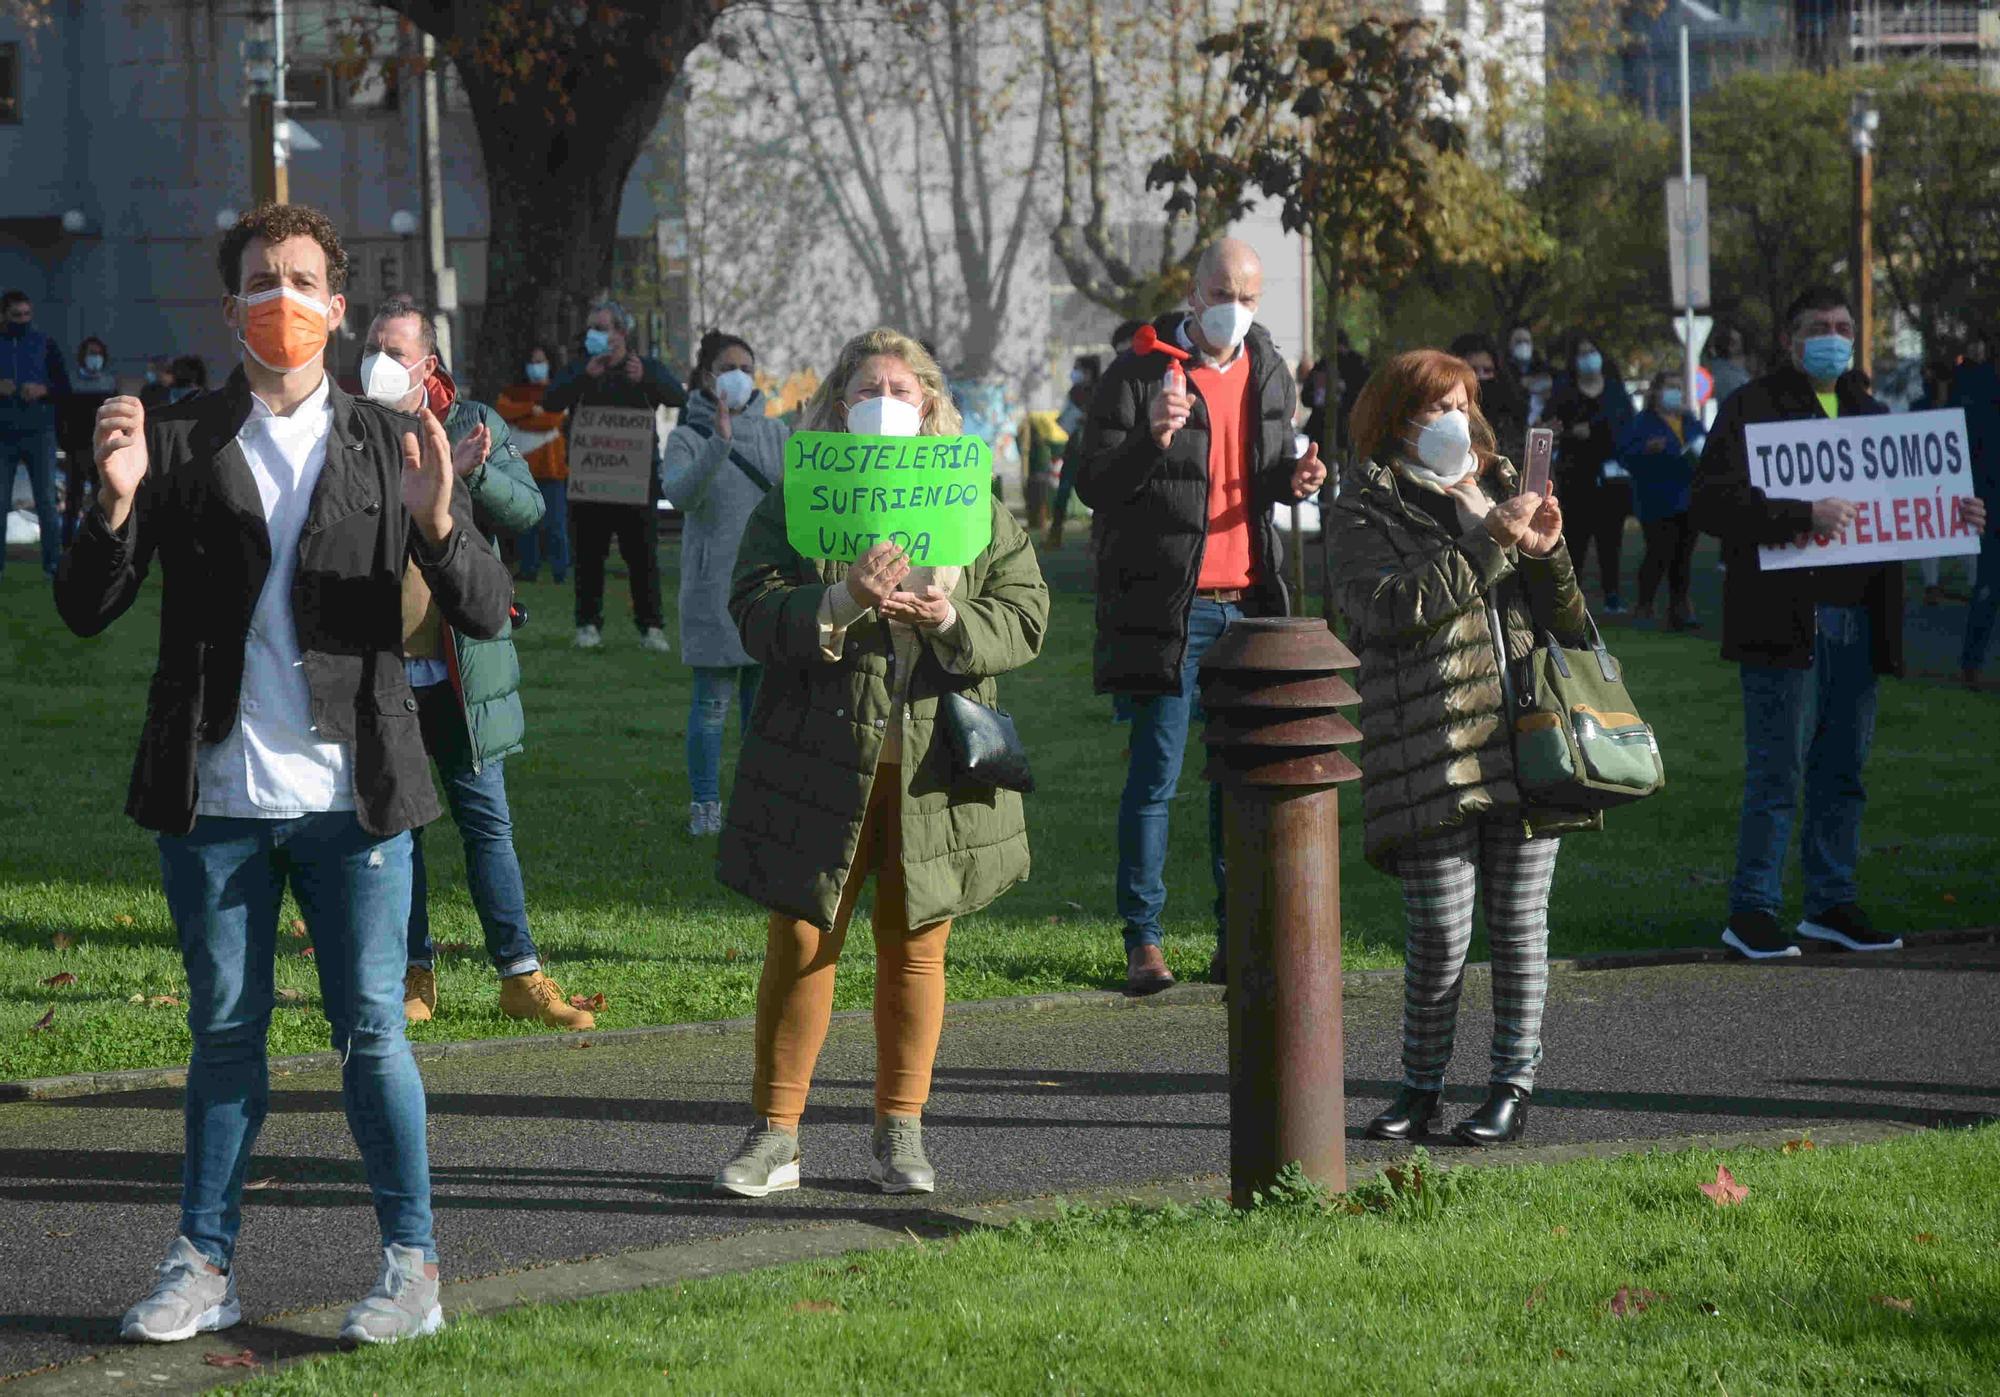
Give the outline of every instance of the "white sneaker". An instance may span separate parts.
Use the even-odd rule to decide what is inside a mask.
[[[599,627],[592,625],[582,625],[577,628],[574,643],[576,648],[584,649],[597,648],[602,645],[602,637]]]
[[[120,1325],[121,1336],[129,1341],[165,1343],[188,1339],[198,1333],[230,1328],[242,1320],[234,1273],[217,1273],[185,1236],[179,1236],[164,1260],[155,1266],[156,1282],[151,1292],[127,1311]]]
[[[642,634],[640,641],[641,648],[650,652],[663,655],[671,653],[671,645],[661,628],[652,627],[646,629]]]
[[[689,836],[698,838],[721,834],[723,820],[720,802],[691,802],[688,808],[688,820],[687,829]]]
[[[339,1336],[344,1340],[365,1344],[386,1343],[435,1333],[444,1323],[439,1299],[440,1281],[426,1274],[424,1254],[416,1248],[393,1244],[383,1249],[384,1266],[375,1289],[349,1310]]]

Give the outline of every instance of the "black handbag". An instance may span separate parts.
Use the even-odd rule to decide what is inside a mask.
[[[969,782],[1012,790],[1025,794],[1036,790],[1026,751],[1009,713],[986,705],[960,692],[947,690],[939,695],[938,715],[952,749],[952,765],[955,776]]]
[[[937,719],[951,748],[953,776],[965,782],[1007,789],[1026,794],[1035,791],[1035,782],[1024,746],[1011,716],[1005,711],[984,704],[956,689],[946,689],[939,694]]]

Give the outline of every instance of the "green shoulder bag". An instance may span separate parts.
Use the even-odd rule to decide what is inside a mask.
[[[1654,730],[1638,714],[1624,684],[1622,666],[1607,650],[1593,618],[1590,649],[1567,649],[1547,630],[1535,650],[1512,667],[1514,747],[1518,782],[1529,803],[1563,809],[1598,810],[1635,801],[1661,789],[1666,779]]]

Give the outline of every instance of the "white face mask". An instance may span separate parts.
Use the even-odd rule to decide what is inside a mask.
[[[1414,449],[1416,473],[1447,489],[1464,479],[1474,468],[1476,460],[1471,453],[1470,423],[1467,412],[1453,409],[1444,413],[1434,421],[1418,428]]]
[[[1199,322],[1203,336],[1209,343],[1225,353],[1231,352],[1242,343],[1255,319],[1256,311],[1233,300],[1204,308],[1199,313]]]
[[[902,437],[917,435],[921,426],[922,412],[917,406],[896,398],[885,395],[856,402],[847,408],[847,430],[856,435]]]
[[[408,397],[415,385],[411,371],[388,354],[378,351],[365,357],[360,367],[360,377],[365,397],[386,407],[399,409],[404,399]]]
[[[741,369],[732,369],[717,375],[715,382],[716,396],[733,412],[746,405],[755,392],[755,382],[751,374]]]

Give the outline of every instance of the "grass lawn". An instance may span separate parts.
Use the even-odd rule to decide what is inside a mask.
[[[1358,1189],[1377,1206],[1357,1213],[1298,1198],[1239,1215],[1220,1204],[1190,1210],[1082,1212],[933,1245],[458,1321],[433,1340],[309,1362],[248,1386],[254,1394],[594,1392],[1520,1392],[1989,1392],[2000,1365],[2000,1228],[1991,1201],[2000,1184],[2000,1127],[1837,1150],[1664,1154],[1556,1166],[1445,1172],[1416,1193]],[[1719,1208],[1699,1191],[1723,1163],[1749,1192],[1739,1205]]]
[[[0,1079],[185,1062],[184,983],[151,838],[120,813],[158,633],[156,586],[111,633],[87,642],[68,636],[31,566],[14,566],[0,584],[0,712],[6,715],[8,767],[0,807]],[[536,940],[567,991],[605,994],[605,1028],[749,1014],[762,950],[763,915],[714,882],[711,847],[685,835],[684,741],[690,673],[680,660],[643,654],[628,623],[622,579],[612,578],[606,648],[590,654],[570,648],[570,592],[547,582],[521,588],[532,622],[520,633],[529,723],[527,752],[508,761],[509,786]],[[1084,549],[1076,542],[1045,563],[1057,597],[1047,650],[1039,662],[1002,685],[1031,750],[1043,790],[1030,801],[1034,878],[954,932],[949,993],[962,999],[1119,984],[1124,964],[1112,896],[1116,808],[1126,739],[1088,680],[1092,625]],[[1741,774],[1737,676],[1706,639],[1620,629],[1612,643],[1630,668],[1632,692],[1661,735],[1670,781],[1663,795],[1613,816],[1607,833],[1569,840],[1555,884],[1552,946],[1556,955],[1710,942],[1722,921]],[[1990,696],[1917,681],[1885,685],[1870,779],[1871,809],[1863,881],[1879,921],[1903,930],[2000,922],[2000,828],[1991,819],[1990,753],[2000,746],[2000,709]],[[439,1018],[413,1031],[420,1041],[526,1032],[501,1014],[449,821],[430,835],[433,922],[442,945]],[[1198,976],[1211,950],[1204,803],[1197,749],[1183,777],[1169,866],[1169,961]],[[1398,964],[1403,927],[1397,886],[1360,859],[1358,788],[1343,792],[1345,958],[1355,969]],[[281,934],[278,984],[301,994],[277,1010],[271,1051],[291,1054],[327,1046],[307,937]],[[843,1008],[870,1002],[873,960],[864,935],[853,941],[838,992]],[[669,546],[668,603],[677,569]]]

